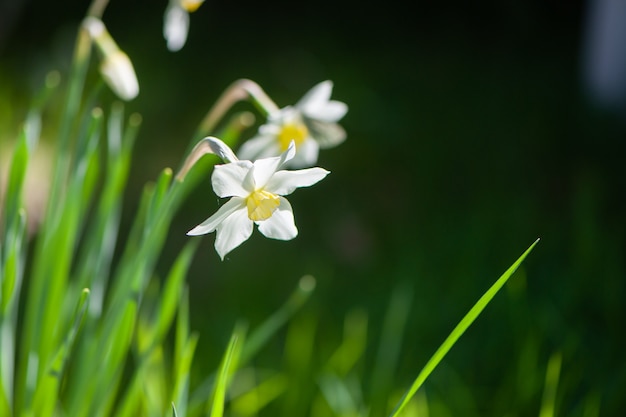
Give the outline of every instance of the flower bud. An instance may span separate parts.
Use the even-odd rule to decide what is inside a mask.
[[[83,22],[83,26],[97,46],[102,56],[102,61],[100,67],[100,71],[105,81],[117,96],[123,100],[128,101],[133,99],[138,95],[139,91],[138,81],[132,64],[127,54],[121,51],[101,20],[92,16],[88,16]]]
[[[111,89],[123,100],[128,101],[133,99],[139,94],[139,87],[133,66],[127,54],[120,50],[115,52],[104,57],[100,67],[100,71],[103,77]]]

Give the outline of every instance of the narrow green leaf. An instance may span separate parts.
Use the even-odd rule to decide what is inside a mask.
[[[88,197],[93,193],[97,160],[97,144],[102,118],[101,112],[95,111],[90,114],[90,118],[86,123],[89,136],[82,155],[76,162],[76,171],[70,179],[69,186],[64,184],[55,191],[64,193],[64,198],[53,202],[49,201],[46,216],[41,228],[35,251],[35,256],[32,262],[33,270],[26,302],[22,336],[21,353],[16,373],[16,413],[20,413],[32,404],[32,397],[35,392],[39,379],[46,373],[48,364],[62,337],[64,328],[69,325],[68,318],[72,311],[66,308],[66,292],[69,274],[81,226],[88,207]],[[67,167],[58,167],[65,171]],[[71,297],[75,294],[67,294]]]
[[[232,409],[234,415],[245,416],[252,416],[256,415],[266,406],[286,391],[289,385],[289,379],[283,374],[277,373],[261,381],[254,387],[248,391],[232,399]]]
[[[188,291],[186,288],[180,298],[176,326],[175,336],[174,357],[172,373],[174,381],[171,395],[173,403],[178,404],[178,408],[182,416],[187,416],[190,378],[190,370],[198,340],[198,334],[189,334],[189,308]]]
[[[29,159],[29,152],[27,144],[26,133],[22,131],[20,139],[17,143],[14,151],[10,169],[8,175],[4,198],[4,226],[6,231],[10,230],[11,226],[17,217],[22,203],[22,188],[23,186]],[[5,240],[4,245],[8,244]]]
[[[557,387],[558,387],[561,368],[562,356],[560,352],[556,352],[551,355],[548,363],[546,371],[544,388],[542,402],[539,417],[554,417],[555,415]]]
[[[52,415],[59,397],[59,391],[64,377],[65,367],[72,350],[76,336],[81,328],[88,304],[89,296],[89,289],[84,289],[80,295],[75,308],[74,313],[71,319],[72,325],[58,349],[46,372],[41,379],[34,395],[33,404],[34,413],[38,416],[45,416]]]
[[[231,362],[235,354],[235,349],[237,345],[237,332],[234,332],[231,338],[221,362],[212,398],[212,402],[210,414],[210,417],[223,417],[224,411],[226,393],[229,383],[231,371]]]
[[[73,301],[78,294],[67,293],[71,265],[74,260],[74,256],[81,229],[91,201],[95,191],[95,186],[99,168],[98,143],[103,114],[99,112],[94,112],[88,128],[89,137],[85,146],[85,153],[77,163],[77,169],[71,180],[64,204],[64,209],[59,220],[58,227],[54,229],[54,233],[43,257],[38,258],[41,262],[37,267],[37,282],[41,282],[40,304],[37,308],[44,310],[37,328],[38,335],[36,339],[39,358],[39,375],[43,376],[49,362],[52,358],[68,327],[72,325],[70,318],[72,311],[65,306],[73,306]]]
[[[154,308],[154,317],[150,320],[149,327],[149,333],[146,337],[143,347],[140,347],[140,352],[151,349],[151,346],[160,344],[170,328],[172,322],[184,289],[186,275],[198,245],[199,240],[190,240],[180,253],[171,269],[169,273],[157,304]]]
[[[297,286],[283,306],[282,306],[259,326],[244,342],[240,340],[240,345],[243,345],[242,350],[238,360],[239,366],[245,365],[288,321],[305,303],[313,292],[316,285],[316,281],[314,277],[310,275],[305,275],[299,281]],[[198,409],[204,401],[214,385],[214,375],[209,375],[194,391],[190,402],[190,406],[192,413]]]
[[[0,283],[0,324],[5,320],[12,320],[15,315],[14,309],[18,306],[16,299],[19,294],[24,271],[24,259],[25,255],[23,251],[25,244],[25,237],[27,226],[25,209],[21,209],[18,214],[17,222],[12,222],[13,224],[5,236],[5,242],[3,258],[4,262],[0,269],[2,279]]]
[[[397,405],[391,414],[391,417],[395,417],[399,415],[402,410],[411,399],[427,378],[441,361],[452,347],[488,304],[516,270],[526,257],[540,240],[538,238],[505,272],[483,295],[462,319],[452,331],[439,348],[435,352],[418,375],[415,381]]]
[[[99,360],[97,368],[98,375],[96,387],[92,401],[89,405],[89,416],[109,416],[118,393],[122,386],[122,371],[130,349],[137,313],[137,301],[130,298],[122,308],[121,315],[117,313],[118,321],[113,332],[107,332],[105,337],[100,338],[99,350],[96,356]]]
[[[9,401],[9,397],[10,389],[4,385],[2,380],[0,378],[0,415],[7,416],[12,416],[11,406]]]
[[[402,342],[406,329],[406,324],[409,314],[413,293],[413,289],[407,281],[401,283],[394,288],[384,320],[379,346],[372,374],[370,391],[373,397],[371,403],[372,415],[380,415],[387,410],[388,396],[393,386],[393,375],[396,370]]]
[[[273,314],[253,332],[252,332],[243,348],[241,359],[242,366],[257,353],[260,348],[264,346],[283,325],[301,308],[311,295],[316,285],[315,278],[307,274],[301,278],[296,289],[283,306]]]
[[[107,161],[106,174],[96,213],[85,235],[86,239],[78,258],[80,263],[77,268],[77,285],[81,287],[89,287],[91,292],[90,310],[96,314],[101,314],[103,306],[106,286],[107,287],[111,263],[117,239],[122,207],[123,194],[130,168],[130,158],[133,144],[141,119],[137,114],[130,117],[126,130],[123,135],[122,116],[123,106],[113,106],[107,129],[107,134],[109,149]]]
[[[346,376],[355,365],[364,353],[367,345],[367,337],[368,317],[366,312],[362,309],[354,309],[347,314],[344,323],[344,332],[342,342],[329,359],[326,366],[334,373],[340,376]]]
[[[360,399],[360,395],[353,392],[353,387],[349,385],[349,380],[343,379],[333,373],[325,373],[318,378],[318,382],[320,387],[321,393],[332,410],[334,415],[341,416],[357,416],[363,414],[358,411],[362,406]]]
[[[52,363],[50,372],[60,380],[63,377],[66,365],[71,353],[72,348],[77,335],[82,326],[89,303],[90,293],[89,289],[85,288],[81,293],[72,316],[71,321],[72,325],[67,334]]]

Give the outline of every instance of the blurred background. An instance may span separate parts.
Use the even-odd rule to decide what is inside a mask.
[[[244,76],[258,82],[280,107],[294,103],[316,83],[330,78],[334,83],[333,98],[348,103],[349,111],[342,123],[349,136],[345,144],[320,154],[319,165],[333,172],[321,184],[290,197],[300,234],[293,242],[270,241],[257,232],[222,263],[213,248],[214,235],[204,236],[189,277],[193,328],[201,333],[197,370],[214,369],[236,321],[242,317],[256,326],[282,304],[305,273],[317,277],[317,291],[304,311],[316,322],[315,350],[320,363],[342,338],[344,317],[357,310],[368,316],[368,351],[361,371],[364,379],[372,377],[367,365],[377,354],[383,319],[394,290],[406,294],[411,303],[393,384],[405,390],[430,356],[475,301],[537,237],[542,240],[518,272],[453,349],[423,387],[430,398],[439,399],[448,407],[438,415],[538,415],[548,357],[559,351],[563,356],[557,399],[558,415],[586,415],[597,404],[601,415],[621,415],[626,404],[625,316],[626,180],[626,3],[619,0],[577,1],[386,2],[368,3],[343,0],[294,3],[207,0],[192,16],[188,42],[180,52],[168,52],[161,32],[166,1],[111,1],[103,19],[112,35],[133,60],[142,93],[126,107],[144,116],[127,197],[125,224],[130,224],[141,188],[165,167],[177,167],[200,120],[228,85]],[[10,141],[32,97],[50,68],[67,71],[76,29],[89,4],[83,1],[1,0],[0,13],[0,141]],[[207,178],[176,218],[162,259],[164,272],[187,239],[184,233],[214,212],[218,203]],[[279,338],[258,355],[261,365],[280,364],[283,341]]]

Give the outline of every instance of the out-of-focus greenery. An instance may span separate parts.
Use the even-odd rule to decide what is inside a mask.
[[[301,376],[303,383],[290,389],[270,412],[300,411],[316,386],[342,392],[316,370],[327,363],[346,331],[365,340],[367,349],[351,371],[360,378],[369,399],[376,394],[376,382],[388,377],[401,393],[460,318],[501,272],[537,237],[543,239],[525,265],[454,348],[422,388],[431,404],[430,415],[539,415],[548,366],[561,368],[555,395],[556,415],[616,415],[623,409],[626,371],[622,358],[625,285],[625,128],[623,117],[594,106],[587,100],[580,73],[585,14],[584,3],[528,2],[439,5],[383,4],[375,7],[347,2],[321,2],[297,5],[206,1],[192,16],[189,43],[175,55],[166,50],[161,34],[163,3],[111,1],[104,18],[111,33],[135,63],[142,93],[127,107],[142,114],[125,213],[137,209],[139,190],[166,166],[176,166],[198,121],[226,86],[240,77],[255,79],[280,106],[293,103],[314,84],[327,78],[335,81],[333,96],[351,107],[343,122],[349,139],[339,147],[322,153],[319,164],[333,173],[309,192],[293,195],[300,237],[291,243],[271,241],[256,235],[221,262],[212,247],[214,236],[203,237],[189,272],[191,327],[199,332],[195,377],[216,369],[235,322],[243,316],[256,326],[283,303],[302,274],[314,274],[318,284],[314,297],[283,335],[263,349],[255,359],[257,366],[272,368],[281,363]],[[44,2],[36,0],[24,3],[14,28],[0,44],[0,145],[6,144],[26,112],[28,97],[51,67],[65,71],[76,28],[87,6],[81,2]],[[184,233],[215,210],[217,203],[207,179],[173,221],[162,262],[164,273],[188,238]],[[380,376],[371,366],[383,345],[387,305],[407,297],[406,330],[399,345],[397,373]],[[310,360],[300,364],[290,353],[310,349]],[[130,213],[122,220],[130,226]]]

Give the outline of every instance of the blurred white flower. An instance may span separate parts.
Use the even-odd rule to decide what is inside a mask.
[[[231,251],[250,237],[253,230],[253,224],[257,225],[260,232],[266,237],[281,240],[290,240],[296,237],[298,233],[290,203],[283,196],[290,194],[297,188],[311,186],[323,179],[330,172],[318,167],[293,171],[279,170],[297,154],[293,140],[280,156],[261,159],[254,162],[238,159],[227,145],[219,139],[210,137],[205,139],[213,152],[229,163],[215,166],[211,179],[214,192],[221,198],[230,197],[230,200],[220,207],[216,213],[186,234],[191,235],[202,235],[216,231],[215,248],[222,260]]]
[[[332,82],[328,80],[316,85],[308,92],[293,106],[288,106],[269,114],[267,122],[260,127],[257,135],[244,143],[238,151],[241,158],[252,160],[263,157],[274,156],[286,150],[291,141],[295,142],[297,150],[295,157],[290,161],[289,166],[296,167],[305,167],[314,165],[317,161],[320,148],[324,149],[336,146],[343,142],[346,137],[345,130],[337,123],[346,113],[348,108],[345,103],[330,99],[333,86]]]
[[[163,35],[166,40],[168,49],[173,52],[180,50],[186,42],[189,29],[189,13],[195,11],[202,4],[204,0],[170,0],[165,12],[164,19]]]
[[[100,67],[100,71],[103,77],[112,90],[122,99],[128,101],[136,97],[139,92],[139,87],[133,66],[127,54],[120,50],[108,55],[103,60]]]
[[[89,34],[102,55],[102,59],[100,67],[100,71],[105,81],[117,96],[126,101],[134,99],[139,94],[139,86],[134,68],[127,54],[119,48],[101,20],[90,15],[83,22],[83,26]]]

